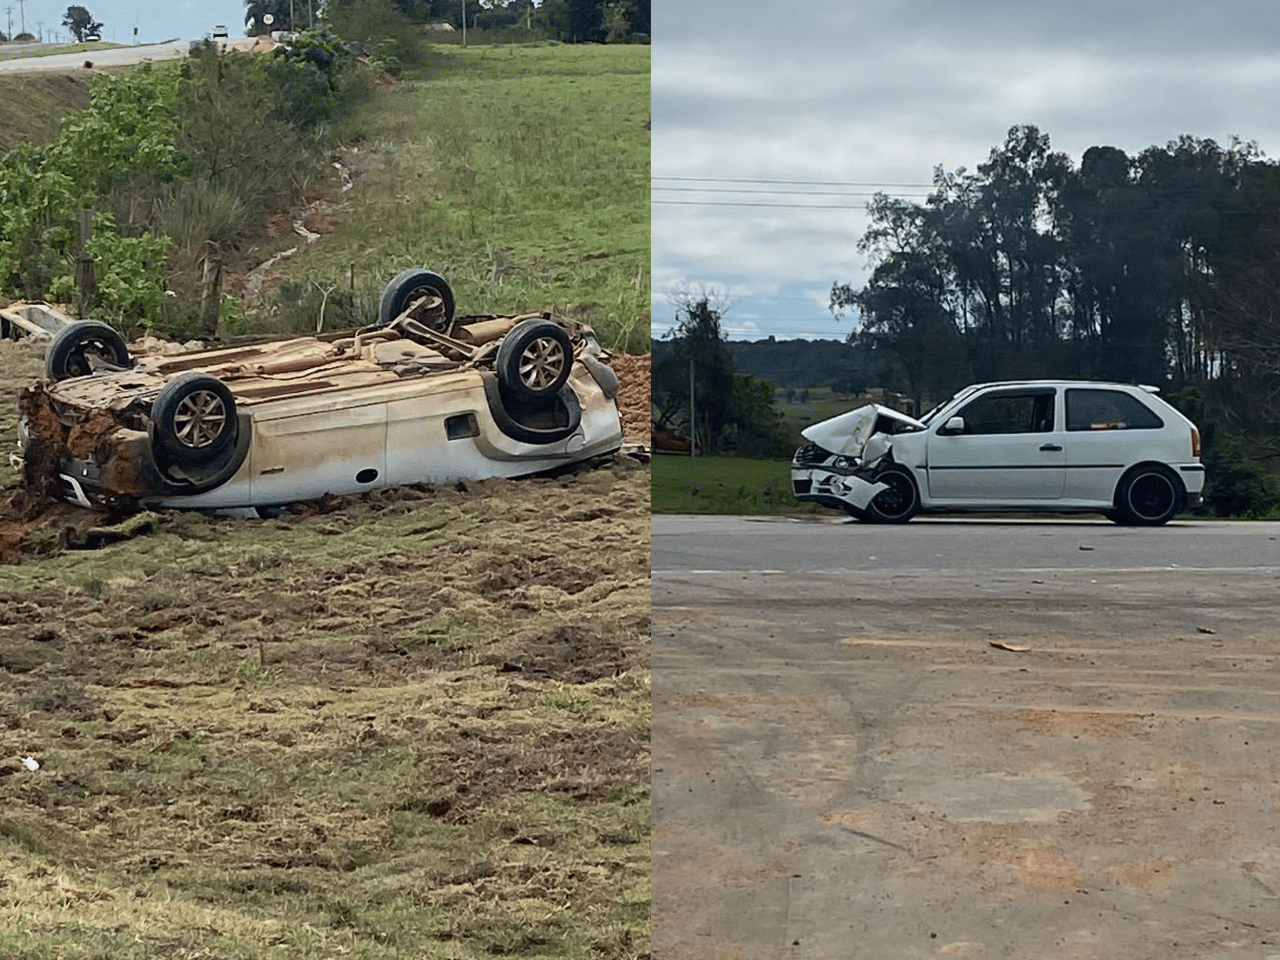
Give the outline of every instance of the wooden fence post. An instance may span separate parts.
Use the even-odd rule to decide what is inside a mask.
[[[200,314],[201,318],[201,327],[206,336],[216,336],[220,319],[221,297],[221,284],[223,264],[221,247],[215,242],[211,240],[206,242]]]
[[[75,270],[75,282],[77,290],[77,317],[84,320],[91,312],[96,300],[96,278],[93,259],[88,250],[88,245],[92,235],[92,218],[90,210],[77,210],[80,243]]]

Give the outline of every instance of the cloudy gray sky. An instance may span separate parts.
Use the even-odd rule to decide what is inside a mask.
[[[1280,158],[1280,5],[1242,0],[1195,5],[1139,0],[1094,0],[1049,4],[972,0],[964,4],[934,0],[820,0],[783,4],[748,0],[655,0],[653,44],[653,321],[656,336],[672,324],[671,290],[713,289],[733,304],[725,324],[733,337],[844,337],[852,327],[850,317],[837,322],[825,308],[833,280],[861,284],[869,271],[855,244],[867,225],[862,208],[873,191],[923,199],[935,167],[975,169],[1017,124],[1034,124],[1077,164],[1090,145],[1113,145],[1133,154],[1188,134],[1226,144],[1232,135],[1256,142],[1268,158]]]

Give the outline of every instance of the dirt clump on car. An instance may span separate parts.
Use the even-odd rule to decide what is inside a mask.
[[[622,422],[624,438],[634,442],[647,442],[652,417],[650,400],[651,394],[651,367],[649,355],[614,355],[609,362],[619,379],[619,390],[616,400]]]

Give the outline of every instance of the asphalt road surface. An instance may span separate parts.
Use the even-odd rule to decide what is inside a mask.
[[[0,60],[0,73],[71,72],[82,69],[87,61],[97,68],[124,66],[150,61],[161,61],[186,57],[190,50],[190,41],[175,40],[167,43],[102,49],[84,52]],[[253,38],[236,38],[223,42],[226,47],[246,50],[253,46]]]
[[[653,519],[653,923],[656,960],[938,957],[1280,959],[1280,524],[1178,522],[1156,530],[1089,521],[918,520],[901,528],[830,522],[658,516]]]

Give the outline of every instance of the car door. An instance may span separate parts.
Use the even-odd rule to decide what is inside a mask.
[[[1165,423],[1161,416],[1140,400],[1124,390],[1102,385],[1083,385],[1065,389],[1065,445],[1067,449],[1069,486],[1066,494],[1070,499],[1108,503],[1112,501],[1118,481],[1128,466],[1142,459],[1169,460],[1169,453],[1161,449],[1159,442],[1164,436]]]
[[[1061,498],[1065,483],[1065,457],[1057,391],[1052,385],[1039,387],[993,388],[976,395],[934,428],[928,440],[927,467],[931,500],[982,501],[1005,503],[1034,502]]]

